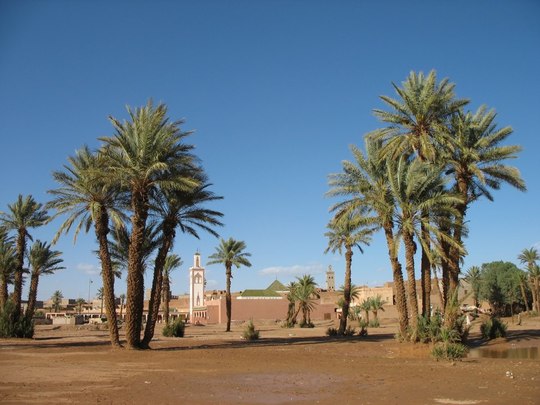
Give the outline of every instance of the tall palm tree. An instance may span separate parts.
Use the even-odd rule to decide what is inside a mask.
[[[329,231],[324,234],[328,239],[328,246],[324,253],[331,251],[335,254],[336,250],[340,255],[344,249],[346,262],[342,314],[338,331],[338,335],[343,335],[346,330],[347,323],[351,301],[351,288],[352,286],[351,275],[353,248],[356,247],[363,253],[361,244],[369,245],[373,231],[373,227],[366,227],[364,223],[364,219],[362,215],[349,211],[340,216],[334,217],[328,226]]]
[[[126,338],[128,347],[134,349],[140,348],[143,310],[144,304],[144,280],[142,268],[142,249],[152,195],[164,190],[189,190],[199,185],[196,180],[188,176],[177,174],[189,172],[189,167],[195,170],[196,159],[190,152],[194,146],[183,143],[184,138],[190,134],[179,129],[183,121],[170,122],[166,116],[168,108],[163,104],[154,107],[151,101],[146,106],[135,109],[127,108],[129,119],[122,122],[113,117],[109,118],[115,130],[115,136],[99,138],[106,144],[104,150],[109,162],[109,171],[111,180],[122,185],[128,192],[130,203],[131,216],[127,287],[126,324]]]
[[[248,259],[252,254],[243,251],[247,248],[245,242],[236,240],[231,237],[228,240],[220,239],[220,245],[216,248],[216,252],[209,257],[208,265],[217,264],[224,264],[226,271],[226,305],[227,323],[226,332],[230,332],[231,318],[231,308],[232,304],[230,286],[231,288],[232,270],[232,265],[238,268],[241,266],[251,267],[251,263]]]
[[[411,325],[413,330],[417,328],[418,307],[414,257],[417,247],[414,238],[424,247],[424,251],[431,256],[431,249],[427,246],[431,241],[424,239],[427,234],[423,231],[428,230],[427,235],[433,234],[439,237],[443,237],[451,243],[450,236],[444,235],[431,223],[429,217],[423,214],[432,211],[454,213],[453,207],[459,199],[455,196],[448,193],[444,187],[445,182],[438,167],[417,160],[411,161],[402,155],[396,162],[388,162],[388,177],[391,190],[398,208],[395,213],[395,219],[405,247],[405,256],[408,279],[407,284]]]
[[[469,102],[464,99],[456,99],[454,92],[455,85],[446,78],[437,83],[437,74],[433,69],[427,76],[422,73],[411,72],[406,80],[402,84],[402,88],[392,83],[398,97],[397,99],[386,96],[380,96],[390,111],[375,109],[374,114],[388,126],[374,131],[368,136],[385,141],[385,145],[382,150],[382,157],[390,156],[395,159],[402,155],[409,157],[417,158],[423,162],[439,163],[441,146],[449,143],[449,134],[447,130],[447,124],[449,119],[464,106]],[[423,315],[427,316],[429,309],[431,282],[431,264],[429,260],[429,237],[427,229],[422,229],[423,238],[426,242],[422,245],[421,270]],[[429,212],[425,212],[421,215],[428,216]]]
[[[0,228],[0,312],[2,312],[8,298],[8,284],[12,284],[14,280],[14,274],[16,267],[16,250],[13,242],[13,238],[9,237],[6,230],[4,228]]]
[[[528,249],[523,249],[521,253],[517,256],[521,263],[526,265],[527,270],[529,274],[529,278],[531,281],[531,289],[533,293],[533,299],[534,303],[533,305],[536,311],[540,313],[540,269],[537,263],[540,258],[537,248],[532,247]]]
[[[105,310],[108,321],[110,339],[112,347],[120,347],[118,328],[116,320],[116,309],[114,289],[114,269],[109,248],[108,234],[112,223],[114,227],[118,229],[123,227],[124,216],[121,210],[120,191],[117,185],[109,183],[105,178],[107,174],[107,163],[100,152],[94,153],[86,146],[76,152],[75,156],[68,158],[68,164],[64,166],[64,171],[54,171],[53,176],[59,187],[48,192],[54,196],[47,206],[57,211],[56,215],[67,215],[67,219],[61,225],[54,239],[53,243],[59,238],[62,233],[68,233],[75,224],[74,239],[74,244],[81,229],[87,232],[93,227],[98,244],[101,264],[101,273],[104,291]]]
[[[56,290],[51,297],[54,312],[59,312],[59,311],[61,308],[62,299],[65,298],[60,290]]]
[[[30,228],[35,228],[44,225],[50,218],[47,213],[42,204],[35,201],[31,195],[24,197],[20,194],[15,203],[8,205],[9,212],[0,212],[0,224],[7,230],[16,232],[16,265],[14,275],[14,286],[13,299],[15,308],[14,315],[15,322],[20,318],[24,267],[24,258],[26,251],[27,240],[32,238],[29,232]]]
[[[183,262],[179,256],[175,254],[171,254],[166,257],[164,268],[163,266],[163,281],[162,279],[163,287],[163,296],[164,316],[164,320],[167,324],[169,321],[169,303],[171,294],[170,291],[170,286],[171,282],[170,277],[172,271],[182,266]]]
[[[31,272],[31,280],[28,297],[28,303],[25,315],[27,319],[31,320],[34,315],[38,288],[39,279],[41,275],[53,274],[55,271],[66,268],[60,265],[64,261],[61,257],[62,253],[60,251],[52,250],[50,244],[36,240],[30,249],[28,255]]]
[[[504,182],[522,191],[526,190],[525,184],[517,168],[503,164],[506,160],[515,158],[522,147],[514,145],[501,145],[513,131],[509,126],[498,129],[495,122],[496,114],[494,110],[488,111],[485,106],[481,106],[474,114],[470,112],[454,114],[450,122],[450,131],[452,135],[449,142],[445,143],[443,150],[443,160],[448,166],[448,170],[454,177],[454,188],[461,197],[460,201],[456,204],[457,212],[453,226],[453,238],[457,245],[462,244],[462,239],[466,213],[470,203],[483,196],[493,202],[493,197],[490,192],[489,188],[497,190]],[[461,256],[457,250],[452,248],[449,262],[450,268],[450,290],[456,289],[459,283],[460,263]]]
[[[101,301],[100,306],[100,317],[102,317],[103,313],[104,292],[104,291],[103,287],[101,287],[97,290],[96,297]]]
[[[465,281],[469,283],[472,289],[473,295],[474,304],[477,308],[479,305],[479,297],[481,285],[482,278],[481,271],[480,267],[476,266],[472,266],[467,272],[464,278]]]
[[[399,332],[402,336],[406,336],[408,328],[408,317],[407,302],[403,277],[402,266],[398,258],[398,245],[395,238],[395,221],[394,217],[395,205],[394,198],[389,187],[387,165],[387,160],[379,158],[382,142],[366,138],[365,146],[366,150],[366,155],[357,147],[351,145],[351,151],[355,160],[343,162],[343,173],[329,174],[329,185],[332,189],[327,193],[329,196],[344,197],[345,200],[334,205],[331,210],[336,213],[349,211],[358,212],[362,209],[366,209],[365,215],[371,215],[369,222],[366,218],[366,222],[383,230],[388,249],[393,278],[399,322]]]
[[[149,306],[149,312],[142,345],[146,348],[153,337],[155,326],[160,308],[164,271],[167,256],[172,249],[177,229],[199,239],[198,229],[202,229],[214,236],[219,236],[212,227],[223,225],[218,219],[224,215],[217,211],[205,208],[203,204],[221,199],[208,189],[212,185],[207,182],[206,176],[202,170],[198,172],[191,171],[192,175],[196,176],[201,185],[188,191],[180,190],[166,190],[153,198],[153,207],[152,214],[160,220],[161,242],[155,261],[154,270]]]

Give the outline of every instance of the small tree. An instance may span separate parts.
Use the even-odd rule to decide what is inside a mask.
[[[82,312],[83,305],[84,305],[86,301],[82,298],[78,298],[76,301],[77,310],[80,315]]]
[[[62,299],[64,298],[62,293],[60,290],[56,290],[51,297],[54,312],[59,312],[59,311],[61,307]]]

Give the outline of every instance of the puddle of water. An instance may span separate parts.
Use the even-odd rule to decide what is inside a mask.
[[[539,353],[539,347],[527,347],[521,348],[498,349],[482,348],[470,350],[468,357],[471,358],[494,358],[517,359],[536,359],[540,358]]]

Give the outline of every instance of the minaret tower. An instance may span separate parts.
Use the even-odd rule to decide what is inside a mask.
[[[329,265],[328,270],[326,273],[326,281],[327,291],[335,291],[335,277],[334,279],[335,274],[333,270],[331,265]]]
[[[205,291],[205,268],[201,266],[201,257],[198,251],[194,256],[194,265],[189,269],[190,273],[190,301],[189,306],[190,318],[192,321],[196,318],[206,318]]]

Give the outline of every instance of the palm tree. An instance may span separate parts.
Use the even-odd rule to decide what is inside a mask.
[[[529,274],[529,278],[531,281],[531,289],[533,293],[533,299],[534,303],[533,305],[536,311],[540,313],[540,304],[539,300],[540,296],[540,270],[537,261],[540,260],[540,257],[537,249],[533,247],[529,249],[523,249],[521,253],[517,256],[521,263],[526,265],[527,270]]]
[[[20,195],[15,203],[8,205],[9,212],[0,212],[0,224],[7,230],[16,232],[16,263],[14,275],[14,286],[13,299],[15,308],[14,315],[14,320],[17,321],[21,313],[21,307],[24,265],[24,258],[28,239],[32,240],[29,229],[44,225],[50,218],[47,213],[42,204],[36,202],[31,195],[24,197]]]
[[[365,319],[366,324],[369,324],[370,322],[369,317],[369,313],[372,307],[371,300],[372,302],[372,298],[370,297],[365,299],[364,299],[359,306],[360,310],[364,311],[366,320]]]
[[[479,297],[482,279],[480,267],[476,266],[472,266],[467,272],[464,278],[464,280],[470,284],[472,289],[473,295],[474,304],[477,308],[479,305]]]
[[[182,266],[183,262],[179,256],[175,254],[169,254],[165,260],[165,264],[163,268],[163,280],[162,280],[164,315],[164,320],[167,324],[169,321],[169,313],[170,289],[170,275],[172,271]]]
[[[231,287],[232,271],[232,265],[238,268],[242,265],[247,267],[251,267],[251,263],[248,259],[252,254],[243,251],[247,248],[245,242],[234,240],[231,236],[228,240],[220,239],[220,245],[216,248],[216,252],[209,257],[208,265],[217,264],[224,264],[226,271],[226,305],[227,323],[226,332],[230,332],[231,318],[231,308],[232,304],[230,288]]]
[[[59,312],[59,311],[61,307],[62,299],[64,298],[62,293],[60,290],[56,290],[51,297],[52,304],[53,306],[54,312]]]
[[[128,107],[129,121],[121,122],[113,117],[109,118],[115,130],[115,136],[99,138],[106,144],[104,150],[108,159],[111,181],[121,184],[128,192],[130,203],[131,217],[127,285],[126,328],[126,338],[128,347],[132,349],[140,348],[144,297],[144,280],[142,268],[142,255],[145,230],[149,213],[151,195],[164,190],[190,190],[199,185],[197,181],[191,177],[177,174],[187,174],[191,168],[195,170],[195,158],[190,152],[194,147],[181,142],[190,132],[182,132],[179,128],[183,121],[169,122],[166,116],[167,108],[163,103],[154,108],[151,101],[145,106],[134,110]]]
[[[382,141],[376,141],[366,138],[366,155],[355,146],[351,146],[351,151],[354,157],[354,161],[343,161],[343,173],[337,173],[329,175],[329,184],[331,188],[327,195],[345,197],[345,200],[334,205],[331,210],[337,213],[350,211],[357,212],[361,209],[366,209],[365,215],[371,215],[370,220],[365,221],[383,230],[388,249],[394,284],[399,322],[399,333],[405,337],[407,333],[408,326],[407,303],[401,263],[398,258],[398,245],[395,238],[395,222],[394,218],[395,204],[388,182],[387,160],[379,158],[382,145]]]
[[[489,189],[499,189],[502,183],[506,183],[522,191],[527,190],[518,170],[514,167],[503,164],[506,160],[515,158],[522,147],[514,145],[500,145],[513,132],[510,126],[498,129],[495,122],[496,114],[493,110],[487,111],[486,106],[481,106],[474,114],[469,112],[465,114],[461,112],[453,115],[450,124],[450,131],[452,135],[449,142],[445,143],[443,150],[443,158],[455,180],[454,188],[461,197],[460,201],[456,204],[457,212],[453,226],[453,238],[457,245],[461,245],[466,214],[469,204],[483,196],[494,201]],[[449,264],[450,280],[450,290],[457,289],[459,281],[460,265],[461,256],[458,250],[451,248]]]
[[[316,303],[315,299],[320,297],[316,289],[317,285],[313,277],[313,276],[307,274],[297,278],[297,286],[295,290],[296,301],[298,302],[298,308],[293,318],[293,324],[295,323],[299,312],[302,311],[303,318],[300,324],[301,327],[311,325],[310,313],[313,310]]]
[[[31,272],[31,280],[28,297],[28,304],[25,315],[27,319],[31,320],[34,316],[35,306],[37,295],[39,279],[41,275],[53,274],[55,271],[66,268],[60,265],[64,261],[61,257],[62,253],[60,251],[52,250],[50,244],[36,240],[30,249],[28,255]]]
[[[13,283],[14,274],[16,266],[16,251],[13,243],[13,239],[9,237],[5,229],[0,227],[0,313],[2,312],[8,298],[8,285]]]
[[[100,309],[100,319],[103,315],[103,309],[104,295],[104,291],[103,287],[100,287],[97,291],[96,297],[100,300],[101,300]]]
[[[123,293],[119,295],[120,301],[120,311],[119,318],[122,319],[123,311],[124,306],[126,298],[126,294]]]
[[[341,255],[343,248],[345,251],[345,256],[346,262],[342,314],[338,331],[338,335],[343,335],[346,329],[351,299],[351,286],[352,288],[351,273],[353,250],[355,246],[363,253],[361,244],[369,245],[373,231],[372,227],[369,228],[365,227],[363,215],[349,211],[340,216],[334,217],[328,226],[329,230],[325,235],[329,241],[325,253],[332,251],[334,254],[337,250]]]
[[[389,126],[374,131],[368,136],[385,141],[385,145],[381,152],[382,157],[392,157],[394,160],[403,155],[407,157],[413,156],[423,162],[438,163],[440,156],[441,145],[446,145],[449,141],[449,136],[446,125],[449,119],[464,106],[468,103],[468,100],[455,98],[454,89],[455,85],[446,78],[437,83],[436,71],[432,70],[426,77],[423,73],[411,72],[401,88],[392,83],[399,99],[386,96],[380,96],[390,111],[375,109],[374,113],[380,120]],[[429,237],[427,229],[422,229],[423,238],[425,242],[422,246],[421,271],[423,312],[424,317],[429,313],[431,279],[431,265],[429,259]],[[428,216],[429,212],[425,212],[421,215]]]
[[[199,239],[198,229],[202,229],[217,237],[218,235],[211,226],[223,226],[218,219],[224,215],[217,211],[204,208],[204,203],[222,199],[207,189],[212,185],[207,183],[206,176],[202,170],[196,172],[192,171],[193,175],[197,177],[201,185],[189,191],[179,190],[165,191],[155,196],[153,203],[153,213],[161,222],[159,227],[162,237],[158,252],[155,261],[153,279],[149,305],[149,312],[142,345],[147,347],[153,337],[155,326],[158,316],[161,301],[161,294],[166,258],[172,248],[177,229]],[[168,322],[168,305],[166,316]]]
[[[77,310],[80,315],[82,313],[83,305],[87,302],[82,298],[78,298],[76,301]]]
[[[378,311],[384,311],[384,306],[386,303],[386,301],[382,299],[383,298],[379,295],[376,296],[371,298],[370,301],[370,308],[374,316],[374,322],[378,321]]]
[[[287,287],[287,291],[288,291],[286,296],[288,301],[288,305],[287,318],[285,325],[287,327],[294,327],[293,318],[295,314],[296,300],[296,291],[298,284],[295,282],[290,282]]]
[[[105,307],[111,343],[112,347],[120,347],[120,343],[116,318],[116,308],[114,290],[114,270],[109,247],[108,235],[110,231],[110,222],[118,229],[123,227],[124,216],[121,210],[118,185],[112,184],[106,181],[107,171],[107,164],[101,153],[92,153],[88,147],[84,147],[76,152],[75,156],[68,158],[69,165],[64,165],[64,171],[57,171],[52,174],[59,187],[48,192],[55,197],[46,205],[56,210],[58,215],[67,215],[67,219],[61,225],[52,243],[55,243],[62,233],[68,233],[75,224],[74,239],[74,244],[81,229],[87,232],[93,227],[99,248],[99,256],[101,263],[101,273],[104,291]]]
[[[433,234],[438,237],[443,237],[451,243],[450,238],[430,223],[429,217],[424,213],[435,211],[453,213],[455,204],[459,199],[444,190],[444,180],[441,176],[438,167],[415,160],[411,162],[405,156],[401,156],[396,162],[388,162],[388,177],[391,190],[398,208],[395,213],[395,220],[404,243],[405,249],[406,268],[408,276],[407,284],[411,325],[413,330],[417,328],[418,306],[416,287],[414,256],[417,248],[414,237],[419,241],[431,258],[430,248],[426,245],[431,241],[424,239],[426,235],[425,230],[429,231],[427,235]]]

